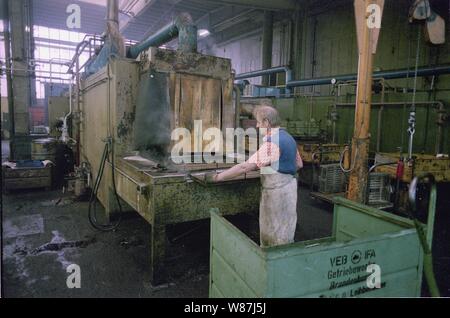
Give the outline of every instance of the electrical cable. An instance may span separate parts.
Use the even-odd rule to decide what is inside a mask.
[[[112,139],[108,138],[105,145],[100,164],[99,169],[94,185],[89,202],[88,212],[88,216],[90,224],[96,229],[102,231],[111,231],[117,229],[121,222],[122,218],[122,209],[116,187],[115,180],[114,152]],[[104,170],[105,165],[108,160],[109,153],[111,156],[111,164],[114,194],[118,205],[119,211],[118,219],[113,223],[110,222],[105,224],[100,223],[97,218],[97,211],[96,207],[97,201],[97,195],[100,184],[103,176]]]
[[[417,85],[417,81],[418,75],[417,77],[418,68],[420,53],[420,49],[421,29],[419,25],[418,29],[417,44],[416,51],[415,70],[414,81],[413,92],[412,103],[410,111],[410,116],[408,120],[409,127],[408,130],[409,136],[408,155],[408,159],[412,159],[413,145],[414,136],[415,132],[416,118],[416,97]]]
[[[350,150],[349,146],[348,148],[347,146],[340,154],[340,158],[339,163],[341,170],[345,173],[349,173],[353,171],[356,165],[356,158],[358,157],[359,153],[358,147],[357,149],[356,147],[354,160],[352,160],[352,163],[350,169],[348,169],[348,170],[343,167],[343,164],[344,154]]]
[[[114,146],[114,142],[111,136],[111,130],[110,123],[111,125],[110,98],[110,62],[107,66],[108,82],[108,91],[107,96],[108,104],[107,113],[109,125],[107,126],[109,137],[105,141],[105,145],[99,169],[89,202],[88,215],[90,224],[96,229],[102,231],[111,231],[117,229],[121,222],[122,218],[122,208],[116,187],[115,178],[115,165]],[[108,160],[109,155],[111,155],[110,165],[111,163],[111,172],[114,194],[116,200],[119,212],[118,217],[116,222],[112,223],[101,224],[97,219],[97,212],[96,208],[97,200],[97,195],[103,175],[105,165]],[[107,59],[110,60],[114,57],[118,57],[116,55],[112,55]]]

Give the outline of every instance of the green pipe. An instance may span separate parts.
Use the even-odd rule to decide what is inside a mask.
[[[134,59],[138,57],[141,52],[151,47],[157,47],[174,39],[178,36],[179,40],[178,46],[178,50],[185,52],[197,52],[197,28],[194,24],[191,16],[187,13],[183,13],[178,16],[170,23],[149,37],[133,46],[130,47],[127,53],[127,57]]]
[[[357,74],[350,74],[344,75],[331,76],[291,81],[286,84],[286,87],[295,87],[317,85],[327,85],[332,84],[338,81],[351,81],[357,79]],[[396,70],[373,72],[373,78],[396,79],[402,78],[411,77],[415,75],[415,70],[404,69],[402,70]],[[421,77],[426,76],[446,74],[450,74],[450,65],[440,65],[442,66],[425,67],[417,69],[417,76]]]

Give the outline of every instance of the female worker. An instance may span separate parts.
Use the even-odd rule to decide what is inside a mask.
[[[257,120],[257,126],[265,136],[262,146],[247,161],[236,165],[229,169],[212,177],[215,182],[224,181],[234,178],[239,175],[258,169],[261,171],[262,194],[260,204],[260,242],[262,247],[293,243],[297,220],[297,181],[296,176],[297,170],[303,167],[303,163],[297,149],[296,143],[292,136],[284,129],[280,127],[280,120],[277,110],[269,106],[262,106],[255,109],[255,116]]]

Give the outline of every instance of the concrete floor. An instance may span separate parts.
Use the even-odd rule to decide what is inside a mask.
[[[45,192],[36,189],[35,191],[17,192],[3,196],[3,284],[5,297],[194,297],[208,297],[209,253],[209,220],[173,226],[168,229],[169,247],[166,264],[170,282],[162,286],[154,287],[149,284],[147,264],[150,251],[148,243],[150,226],[136,213],[125,218],[117,231],[105,233],[95,231],[88,223],[87,214],[88,202],[77,202],[72,200],[71,196],[57,191]],[[327,236],[331,233],[332,214],[330,205],[315,204],[309,197],[307,189],[300,189],[298,238],[303,239]],[[74,263],[81,267],[81,289],[69,289],[66,285],[67,278],[70,274],[65,270],[68,265]],[[183,233],[194,226],[198,229],[185,237]]]

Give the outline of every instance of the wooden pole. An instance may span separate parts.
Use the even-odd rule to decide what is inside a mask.
[[[361,203],[365,203],[366,191],[368,179],[368,157],[370,138],[369,134],[372,87],[373,60],[376,49],[379,32],[379,27],[374,27],[373,21],[369,21],[369,19],[379,18],[380,23],[384,0],[355,0],[354,2],[359,54],[355,118],[354,133],[352,141],[352,153],[351,157],[353,169],[350,175],[349,188],[347,197],[351,200]],[[376,12],[369,10],[369,6],[374,4],[382,9]]]

